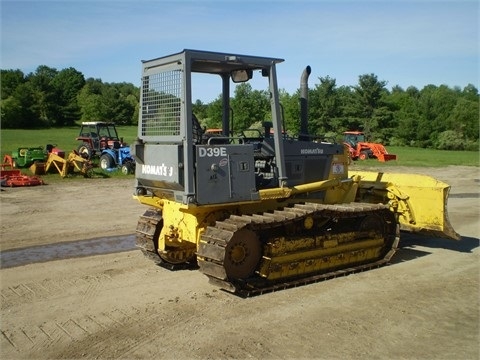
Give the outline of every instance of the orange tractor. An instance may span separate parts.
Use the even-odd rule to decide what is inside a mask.
[[[369,158],[375,158],[383,162],[392,160],[396,160],[397,156],[393,154],[389,154],[386,149],[382,144],[366,142],[365,133],[358,131],[348,131],[343,133],[344,135],[344,143],[348,148],[351,159],[354,160],[360,159],[361,160],[365,160]]]

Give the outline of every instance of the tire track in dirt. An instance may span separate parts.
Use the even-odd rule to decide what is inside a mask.
[[[45,279],[40,282],[27,282],[9,286],[2,289],[0,293],[2,300],[0,309],[5,310],[13,306],[18,305],[19,301],[24,304],[32,303],[39,300],[57,296],[65,292],[66,289],[74,287],[80,289],[86,288],[80,294],[84,300],[87,300],[95,295],[98,291],[101,291],[101,281],[111,281],[112,279],[109,275],[103,274],[93,276],[87,275],[82,277],[70,278],[64,278],[55,280],[51,279]]]
[[[3,316],[0,329],[2,335],[0,345],[2,357],[8,358],[17,357],[27,358],[38,356],[38,351],[42,350],[42,356],[56,357],[60,348],[69,351],[75,349],[70,357],[77,357],[85,344],[85,350],[96,346],[102,354],[104,348],[111,350],[111,337],[117,339],[145,331],[145,326],[155,328],[158,324],[153,316],[157,309],[165,306],[174,308],[179,300],[178,296],[162,296],[143,306],[140,295],[139,307],[121,299],[118,305],[116,298],[109,299],[109,293],[121,293],[144,283],[150,284],[148,294],[154,291],[158,284],[154,278],[161,279],[173,284],[178,283],[178,279],[186,275],[185,273],[173,273],[161,268],[151,267],[151,263],[145,262],[141,254],[136,254],[141,261],[137,268],[114,261],[115,266],[102,265],[103,271],[95,270],[88,274],[78,269],[80,275],[72,277],[70,271],[60,274],[52,272],[52,277],[31,281],[11,283],[1,289],[2,301],[1,305]],[[135,342],[124,342],[120,340],[114,346],[117,354],[130,353],[142,345]],[[12,310],[23,313],[26,318],[35,303],[35,311],[28,322],[28,326],[18,326],[15,316],[7,316]],[[88,304],[87,311],[69,315],[68,307],[76,308],[81,304]],[[143,342],[153,341],[158,334],[152,330],[150,335],[137,338]],[[158,320],[173,327],[175,321],[162,318]],[[105,356],[112,356],[107,349]],[[190,321],[195,312],[191,312]],[[82,346],[73,346],[80,342]],[[133,256],[133,263],[138,258]],[[103,334],[110,334],[106,338]],[[52,355],[47,355],[50,350]]]
[[[3,336],[1,347],[4,355],[14,352],[20,353],[24,356],[29,357],[37,349],[48,349],[54,344],[67,344],[73,341],[80,341],[86,337],[113,327],[121,327],[125,325],[123,319],[125,315],[120,309],[112,309],[112,311],[98,314],[86,314],[81,317],[69,318],[64,321],[53,320],[40,324],[36,324],[32,326],[15,328],[10,326],[9,329],[2,329],[7,324],[2,324],[2,328],[1,332]]]
[[[65,320],[52,320],[38,324],[31,324],[27,327],[16,327],[3,323],[1,327],[2,339],[0,345],[3,355],[7,357],[21,354],[22,357],[34,357],[39,348],[47,351],[53,347],[57,348],[61,347],[74,354],[85,353],[97,357],[112,357],[111,351],[115,351],[115,357],[127,357],[144,344],[154,341],[158,336],[158,327],[167,328],[174,334],[177,328],[185,326],[185,323],[192,322],[197,315],[197,310],[192,307],[187,316],[184,310],[178,310],[177,299],[165,299],[157,303],[152,303],[141,310],[132,306],[124,308],[116,307],[108,311],[86,313],[78,317],[70,317]],[[167,318],[161,315],[155,315],[155,309],[164,307],[177,308],[176,315],[171,318]],[[127,339],[133,334],[144,334],[133,341],[122,341],[119,339]],[[150,331],[153,327],[157,331]]]

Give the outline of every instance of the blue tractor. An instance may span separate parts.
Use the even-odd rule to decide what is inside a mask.
[[[100,158],[100,167],[104,170],[109,171],[112,169],[116,169],[120,167],[123,174],[127,175],[135,172],[135,161],[131,155],[130,148],[129,146],[121,146],[119,142],[115,142],[113,147],[102,150]]]
[[[100,166],[103,170],[108,171],[119,169],[120,167],[123,174],[127,174],[134,173],[135,167],[135,161],[131,155],[129,147],[118,134],[114,122],[83,122],[80,131],[79,136],[75,139],[81,142],[76,151],[84,158],[89,159],[100,155]]]

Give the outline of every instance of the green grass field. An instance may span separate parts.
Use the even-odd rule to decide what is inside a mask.
[[[0,144],[1,156],[3,160],[4,154],[10,154],[12,150],[21,147],[44,147],[48,144],[53,144],[67,153],[75,149],[76,150],[80,143],[79,141],[75,140],[79,133],[80,127],[71,127],[71,128],[31,130],[2,129],[0,133]],[[123,137],[125,142],[132,143],[136,137],[137,133],[137,126],[117,126],[117,131],[120,137]]]
[[[408,147],[387,147],[387,151],[391,154],[397,155],[397,160],[381,163],[374,159],[370,159],[363,162],[367,165],[376,165],[380,164],[385,167],[406,166],[431,167],[442,167],[450,165],[475,166],[480,167],[480,157],[478,151],[454,151],[438,150]],[[356,163],[361,163],[360,161]]]
[[[370,159],[365,161],[357,161],[358,165],[363,164],[367,166],[378,165],[387,167],[404,166],[435,167],[441,167],[451,165],[480,166],[479,151],[450,151],[405,147],[387,147],[389,153],[397,155],[397,160],[384,163],[381,163],[374,159]],[[70,127],[72,128],[29,130],[21,130],[5,129],[0,131],[0,146],[2,161],[5,154],[10,154],[11,151],[19,147],[35,147],[40,146],[45,147],[46,144],[54,144],[67,153],[78,147],[79,143],[75,139],[79,132],[79,127]],[[137,136],[137,126],[120,126],[116,128],[120,137],[123,137],[125,142],[131,144]]]

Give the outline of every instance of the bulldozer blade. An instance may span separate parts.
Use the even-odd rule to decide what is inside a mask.
[[[359,171],[349,171],[349,177],[359,177],[360,181],[357,200],[364,202],[381,202],[385,204],[389,204],[391,209],[397,213],[401,230],[417,233],[428,236],[447,238],[457,240],[461,238],[449,221],[447,207],[450,185],[426,175],[412,174]]]

